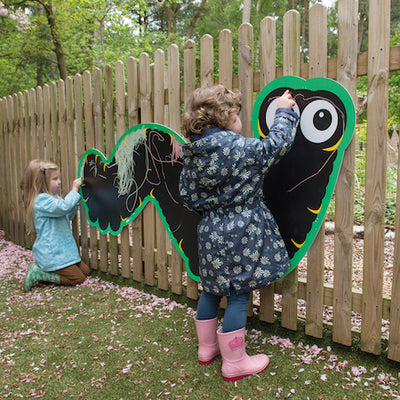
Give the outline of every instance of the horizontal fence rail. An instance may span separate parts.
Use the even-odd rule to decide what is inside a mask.
[[[240,25],[238,43],[238,76],[232,75],[232,33],[224,28],[219,35],[218,71],[214,71],[214,37],[204,35],[198,44],[190,39],[185,44],[181,61],[178,47],[173,43],[166,54],[161,50],[155,51],[152,65],[149,55],[143,52],[138,59],[130,57],[125,64],[119,60],[113,68],[109,65],[33,89],[0,99],[0,225],[9,239],[28,248],[33,244],[34,235],[26,231],[22,197],[19,186],[25,167],[32,158],[50,159],[61,166],[64,195],[77,173],[78,160],[87,149],[96,148],[109,156],[118,140],[128,128],[139,123],[154,122],[166,125],[179,133],[181,126],[181,110],[195,88],[221,83],[230,88],[238,88],[242,94],[242,118],[244,135],[252,137],[251,116],[255,95],[267,84],[279,76],[296,75],[306,79],[319,76],[334,79],[346,87],[355,102],[357,76],[368,76],[368,116],[365,215],[365,238],[363,292],[354,291],[352,283],[352,267],[355,145],[353,140],[346,150],[336,188],[334,271],[334,285],[324,284],[325,250],[325,230],[323,225],[307,256],[307,279],[299,278],[297,269],[283,279],[254,293],[252,299],[259,307],[259,320],[274,323],[278,301],[282,327],[297,330],[299,299],[306,303],[305,324],[306,334],[316,337],[323,336],[324,311],[328,306],[334,315],[331,324],[334,342],[350,345],[354,330],[351,323],[355,312],[361,315],[361,349],[369,353],[379,354],[381,350],[382,318],[390,321],[390,333],[388,341],[388,358],[400,362],[400,306],[399,237],[395,234],[392,297],[384,297],[382,291],[383,270],[384,224],[388,83],[389,72],[400,70],[400,47],[389,47],[389,28],[390,0],[370,1],[369,38],[369,53],[358,54],[357,32],[358,0],[338,0],[338,58],[327,59],[327,8],[318,2],[309,11],[309,63],[300,63],[300,14],[292,9],[284,15],[283,36],[283,66],[276,68],[276,35],[274,18],[266,17],[261,23],[258,49],[254,49],[253,27],[249,24]],[[168,236],[153,204],[149,203],[138,217],[117,236],[99,234],[96,228],[89,226],[83,208],[72,224],[73,233],[80,245],[83,259],[95,270],[137,281],[195,299],[199,296],[199,285],[186,274],[183,261]],[[200,70],[196,77],[196,47],[200,48]],[[255,71],[254,56],[257,52],[260,69]],[[399,216],[396,221],[396,233],[400,223]],[[254,307],[249,307],[250,316]]]

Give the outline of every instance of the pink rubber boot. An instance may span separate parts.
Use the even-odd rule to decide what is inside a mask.
[[[222,373],[224,381],[236,381],[246,376],[257,374],[261,372],[267,368],[269,364],[269,359],[266,355],[262,354],[251,356],[247,355],[245,348],[245,328],[231,332],[223,333],[220,331],[217,332],[219,346],[223,362],[222,365]]]
[[[220,352],[217,340],[217,327],[218,317],[210,320],[198,320],[194,318],[195,322],[198,340],[199,344],[198,351],[198,356],[199,364],[204,365],[208,365],[217,358]]]

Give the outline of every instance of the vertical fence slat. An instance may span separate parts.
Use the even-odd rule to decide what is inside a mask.
[[[28,163],[32,158],[32,143],[30,133],[30,122],[31,124],[30,117],[30,112],[29,91],[25,90],[23,94],[24,100],[24,115],[23,117],[25,121],[24,128],[24,143],[25,149],[26,163]],[[50,109],[49,111],[49,116],[50,114]]]
[[[126,119],[125,115],[126,111],[125,90],[125,76],[124,65],[122,61],[118,61],[115,68],[116,96],[115,108],[116,118],[116,126],[117,140],[126,132]],[[126,225],[122,230],[120,236],[120,245],[121,267],[121,275],[125,278],[129,278],[130,274],[130,259],[129,236],[129,229]]]
[[[25,90],[23,94],[24,102],[24,110],[23,117],[25,121],[24,126],[24,135],[23,140],[25,151],[25,163],[24,167],[25,169],[32,158],[32,149],[30,131],[30,122],[31,124],[30,115],[29,91]],[[29,229],[25,228],[25,234],[26,246],[30,249],[32,247],[35,237],[35,233],[33,229]],[[25,216],[25,208],[24,210],[24,218]]]
[[[80,74],[76,74],[74,78],[74,83],[75,121],[75,125],[77,141],[77,155],[79,161],[85,151],[85,143],[83,121],[83,109],[82,86],[82,78]],[[81,256],[82,260],[87,264],[89,263],[88,240],[88,224],[85,210],[82,203],[81,203],[79,211],[80,221],[80,234]]]
[[[242,123],[242,134],[247,137],[253,137],[251,120],[253,105],[253,28],[250,24],[246,23],[240,26],[239,31],[238,67],[239,75],[239,88],[241,95],[242,106],[240,115]]]
[[[306,311],[306,334],[316,337],[321,338],[323,330],[323,301],[324,279],[324,259],[325,237],[325,226],[323,222],[315,239],[308,252],[307,275],[307,287],[306,300],[307,304]],[[327,8],[320,3],[316,3],[309,9],[309,35],[310,39],[309,50],[309,78],[326,77],[327,71]]]
[[[44,135],[45,153],[44,155],[45,159],[53,161],[51,156],[52,152],[52,137],[50,117],[50,87],[46,83],[43,87],[43,129]]]
[[[61,165],[60,144],[60,139],[58,133],[58,100],[57,87],[56,82],[50,82],[50,111],[51,115],[50,116],[52,136],[53,145],[52,150],[52,159],[57,165]]]
[[[68,153],[67,152],[68,168],[68,184],[69,188],[71,188],[73,180],[76,179],[77,173],[77,160],[76,147],[75,134],[74,111],[74,105],[73,82],[71,77],[67,77],[65,81],[66,99],[66,130]],[[75,239],[78,245],[79,240],[78,219],[77,214],[72,221],[72,232]]]
[[[36,103],[37,117],[36,115],[37,131],[38,144],[39,158],[44,160],[45,156],[45,151],[44,146],[45,140],[44,140],[43,117],[43,91],[42,89],[39,85],[36,89]]]
[[[180,93],[179,70],[179,50],[177,45],[173,44],[168,47],[168,101],[169,105],[168,109],[169,125],[174,131],[180,131]],[[176,248],[172,245],[171,270],[172,279],[171,286],[172,292],[178,294],[182,294],[182,282],[183,260]]]
[[[155,225],[154,210],[153,204],[150,201],[143,210],[143,228],[144,267],[145,277],[145,283],[151,286],[154,286],[154,267],[155,259],[154,255],[155,241],[155,234],[154,229]],[[141,53],[139,61],[139,70],[140,78],[139,83],[140,91],[141,123],[153,121],[153,112],[151,104],[151,77],[149,59],[149,55],[146,53]]]
[[[30,126],[31,130],[30,130],[32,149],[32,158],[39,158],[38,144],[37,133],[37,126],[36,103],[36,92],[33,88],[29,90],[30,100]]]
[[[202,87],[208,87],[214,85],[214,76],[213,53],[213,38],[210,34],[206,34],[201,37],[200,42],[200,81]]]
[[[248,23],[244,23],[239,28],[239,35],[238,60],[239,90],[241,93],[241,109],[240,116],[242,124],[242,135],[249,137],[253,137],[251,118],[252,118],[253,100],[253,39],[253,29],[252,25]],[[253,296],[251,294],[248,309],[248,316],[252,316],[253,312],[252,302],[253,304]]]
[[[298,12],[294,10],[290,10],[284,15],[283,40],[283,74],[299,76],[300,72],[300,54],[299,50],[300,46],[300,16]],[[297,309],[298,287],[298,268],[296,267],[291,273],[281,280],[282,286],[282,321],[281,323],[283,327],[293,330],[297,330]]]
[[[19,130],[19,136],[18,140],[19,144],[19,154],[18,167],[19,171],[18,175],[18,185],[22,180],[23,176],[25,167],[27,164],[26,153],[24,144],[25,128],[25,122],[24,115],[25,111],[24,96],[20,91],[17,96],[18,96],[18,108]],[[25,246],[29,242],[28,238],[26,234],[25,225],[24,205],[23,203],[22,192],[18,189],[19,205],[19,225],[21,245]]]
[[[393,275],[391,299],[390,320],[389,342],[388,351],[388,358],[395,361],[400,362],[400,295],[399,297],[400,289],[400,190],[397,190],[396,197],[396,210],[395,233],[394,253],[393,270]],[[398,167],[397,171],[397,188],[400,188],[400,170]],[[398,154],[398,166],[400,165],[400,151]]]
[[[66,110],[65,87],[65,82],[61,79],[57,82],[58,92],[58,113],[59,127],[60,149],[60,156],[61,154],[60,162],[62,189],[63,198],[68,192],[70,188],[68,178],[68,147],[67,143],[66,122]],[[38,139],[38,140],[40,144],[40,139]]]
[[[15,156],[13,165],[15,180],[17,183],[17,190],[15,190],[16,218],[15,225],[16,223],[17,242],[20,246],[24,244],[24,228],[22,214],[23,207],[22,204],[22,197],[20,194],[18,187],[20,181],[22,177],[21,174],[21,153],[22,149],[21,144],[21,139],[22,135],[21,128],[22,122],[19,117],[20,113],[19,108],[19,103],[18,94],[14,94],[13,97],[14,119],[14,146]]]
[[[333,328],[333,341],[349,346],[351,345],[352,285],[352,251],[354,208],[354,176],[355,154],[355,137],[345,151],[336,186],[335,205],[335,230],[334,253],[334,281]],[[356,97],[357,59],[358,45],[357,41],[348,39],[357,35],[358,5],[358,0],[348,0],[338,2],[338,48],[337,79],[349,92],[355,102]]]
[[[186,105],[191,95],[195,89],[196,81],[196,46],[194,40],[187,40],[184,46],[184,104]],[[187,296],[192,299],[197,300],[198,298],[198,283],[195,281],[187,273]]]
[[[260,89],[276,78],[276,28],[275,20],[270,17],[265,17],[260,24]],[[271,284],[259,290],[260,296],[260,320],[270,323],[274,323],[274,298],[275,284]]]
[[[154,67],[153,71],[154,75],[153,82],[154,80],[154,123],[164,124],[165,106],[165,98],[164,94],[165,88],[165,52],[159,49],[155,52],[154,61]],[[168,278],[167,255],[167,241],[166,232],[160,216],[157,211],[155,214],[156,232],[156,245],[157,251],[156,256],[157,274],[158,288],[164,290],[168,290]]]
[[[4,170],[9,172],[11,167],[11,154],[10,139],[9,104],[9,95],[7,98],[3,98],[3,117],[4,135],[5,157],[5,166]],[[6,227],[6,232],[7,238],[11,240],[13,237],[13,214],[11,198],[11,194],[13,190],[12,178],[8,172],[6,176],[6,193],[7,209],[7,213],[8,221]]]
[[[127,62],[128,98],[127,100],[128,104],[128,118],[129,128],[139,123],[138,98],[139,87],[138,86],[138,73],[137,62],[135,58],[129,57]],[[132,238],[131,254],[132,270],[133,279],[137,281],[141,281],[142,273],[142,239],[143,241],[142,232],[142,214],[139,214],[131,224]]]
[[[7,177],[5,161],[6,159],[6,152],[5,129],[4,123],[5,117],[5,101],[3,97],[0,101],[0,155],[2,162],[2,166],[0,174],[1,175],[0,184],[0,197],[1,201],[0,208],[0,216],[1,214],[0,223],[0,228],[4,231],[6,236],[9,233],[7,228],[9,219],[8,216],[7,186]]]
[[[86,145],[88,149],[95,147],[95,137],[93,115],[93,103],[92,86],[91,75],[89,71],[85,71],[83,75],[83,86],[84,108],[85,130]],[[98,268],[98,247],[97,238],[98,232],[95,227],[90,226],[89,231],[90,267],[95,270],[99,269]]]
[[[105,132],[106,154],[107,158],[110,157],[115,145],[114,116],[114,105],[113,101],[114,97],[113,88],[113,71],[111,66],[107,64],[104,68],[104,108]],[[107,257],[107,253],[103,254],[100,263],[100,270],[103,272],[107,272],[110,266],[118,266],[118,238],[113,235],[107,235],[108,239],[108,248],[109,254]]]
[[[102,74],[100,68],[95,68],[93,72],[93,115],[94,131],[95,147],[104,154],[105,151],[103,120],[103,105]],[[97,233],[96,237],[98,237],[98,243],[99,265],[100,270],[106,270],[108,262],[108,249],[107,236],[100,233]]]
[[[10,221],[10,239],[16,242],[16,233],[15,224],[16,218],[15,211],[15,197],[14,199],[15,191],[12,182],[17,180],[13,176],[14,169],[13,164],[15,159],[14,150],[13,125],[13,101],[12,96],[7,96],[7,131],[8,150],[7,171],[11,171],[10,175],[9,188],[8,192],[9,210],[11,220]]]
[[[390,37],[390,0],[381,1],[370,1],[369,6],[368,64],[367,137],[366,170],[365,220],[363,286],[363,313],[361,335],[361,350],[375,354],[381,354],[381,339],[384,245],[385,195],[386,187],[386,166],[388,106],[389,41]]]
[[[220,32],[219,37],[219,83],[223,85],[229,89],[232,89],[232,33],[229,29],[225,29]]]

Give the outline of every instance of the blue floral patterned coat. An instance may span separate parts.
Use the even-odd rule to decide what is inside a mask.
[[[289,151],[294,140],[298,119],[297,114],[287,109],[277,109],[273,126],[265,139],[246,138],[231,131],[218,128],[208,129],[201,135],[194,135],[192,142],[183,146],[183,169],[180,176],[180,194],[184,203],[203,214],[198,227],[199,269],[202,286],[205,291],[219,296],[228,295],[232,284],[237,293],[248,292],[267,285],[283,276],[290,266],[290,261],[284,243],[274,219],[263,200],[263,177],[270,167]]]

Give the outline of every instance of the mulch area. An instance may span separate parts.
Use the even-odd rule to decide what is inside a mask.
[[[362,291],[363,279],[364,241],[362,227],[356,227],[353,241],[353,270],[352,274],[353,280],[353,290]],[[394,236],[393,232],[387,232],[385,239],[384,254],[383,291],[383,296],[391,297],[393,275],[394,253]],[[334,226],[330,223],[326,223],[325,246],[325,267],[324,280],[325,284],[333,285],[334,281]],[[307,256],[299,263],[298,270],[299,278],[306,278],[307,274]],[[357,331],[361,331],[361,315],[353,312],[352,324],[352,328]],[[332,307],[324,307],[324,318],[325,322],[332,322],[333,316],[333,312]],[[389,332],[389,321],[382,319],[382,333],[383,337],[388,338]],[[302,300],[298,300],[298,311],[299,315],[305,318],[306,312],[305,302]]]

